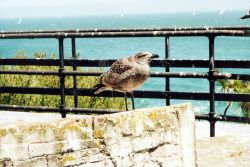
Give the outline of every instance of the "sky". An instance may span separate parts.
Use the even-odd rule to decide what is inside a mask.
[[[171,13],[190,12],[213,11],[222,11],[243,10],[247,11],[250,10],[250,0],[0,0],[0,18],[33,17],[49,17],[72,16],[97,15],[124,14],[132,14],[155,13]]]

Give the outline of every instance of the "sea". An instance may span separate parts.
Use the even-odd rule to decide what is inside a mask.
[[[240,20],[239,18],[244,15],[247,11],[223,11],[203,12],[170,13],[150,14],[125,14],[103,15],[94,15],[74,17],[68,17],[28,18],[0,18],[0,31],[37,30],[51,30],[74,29],[103,29],[126,28],[165,28],[194,27],[234,26],[250,26],[250,19],[246,20]],[[159,54],[161,59],[164,59],[164,49],[165,47],[164,38],[160,37],[153,37],[151,38],[112,38],[76,39],[76,51],[79,55],[81,59],[116,59],[132,55],[141,51],[146,51]],[[23,51],[28,57],[32,57],[35,52],[44,52],[48,55],[55,54],[58,56],[58,41],[55,39],[0,39],[0,58],[14,58],[19,51]],[[208,59],[208,39],[205,37],[170,37],[170,59]],[[250,56],[250,37],[217,37],[215,41],[215,60],[249,60]],[[209,82],[205,79],[170,79],[170,90],[179,92],[183,91],[188,92],[209,92]],[[175,100],[171,100],[171,104],[182,103],[192,103],[193,109],[196,113],[209,113],[209,101]],[[143,90],[156,90],[163,91],[165,88],[165,79],[161,78],[150,78],[138,89]],[[165,100],[137,98],[136,101],[136,108],[163,106],[165,105]],[[170,72],[207,72],[209,69],[195,68],[187,69],[183,68],[171,68]],[[241,116],[238,103],[234,102],[232,107],[228,110],[228,115],[234,115]],[[222,72],[249,74],[250,69],[218,69]],[[71,45],[70,40],[66,39],[64,44],[65,57],[71,58]],[[222,114],[228,102],[216,102],[216,114]],[[165,69],[151,68],[152,71],[162,71]],[[216,84],[216,91],[221,92],[221,87]]]

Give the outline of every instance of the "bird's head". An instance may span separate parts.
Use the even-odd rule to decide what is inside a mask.
[[[151,60],[155,58],[159,58],[159,55],[150,53],[148,52],[139,52],[141,53],[137,53],[135,56],[135,60],[140,64],[148,64],[152,61]]]

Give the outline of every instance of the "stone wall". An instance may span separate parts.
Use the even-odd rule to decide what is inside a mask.
[[[196,166],[196,157],[194,127],[194,116],[189,104],[174,105],[173,106],[138,110],[108,115],[90,116],[82,116],[78,118],[56,119],[41,122],[17,121],[16,123],[0,125],[0,163],[3,166],[18,166],[23,167],[27,166],[34,167],[38,166],[43,167],[69,166],[98,167],[106,166],[111,167],[115,166],[119,167],[140,166],[152,167],[171,166]]]

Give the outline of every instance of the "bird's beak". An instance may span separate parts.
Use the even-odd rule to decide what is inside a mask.
[[[157,54],[152,54],[151,59],[155,58],[159,58],[159,55]]]

